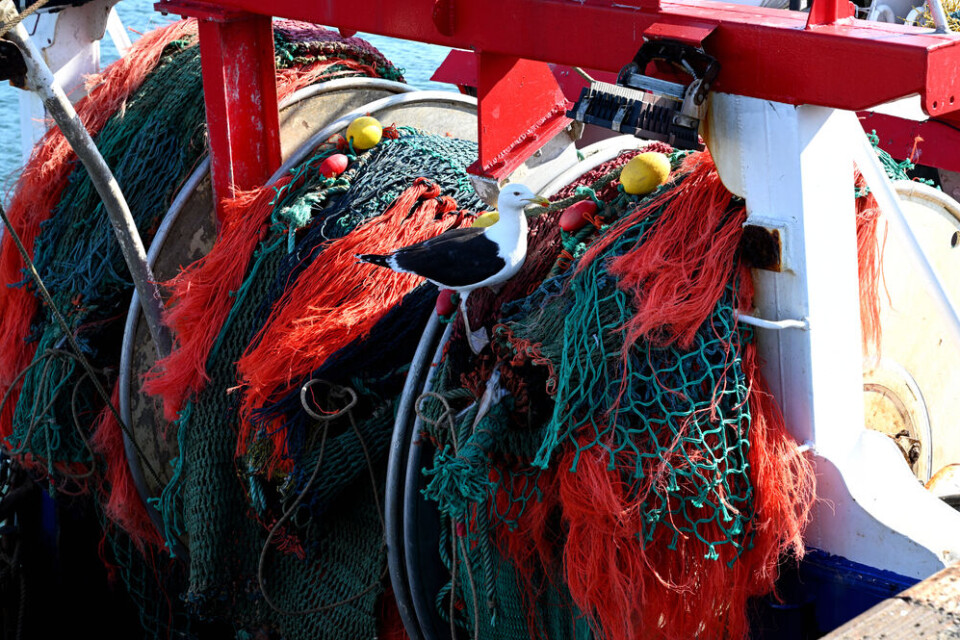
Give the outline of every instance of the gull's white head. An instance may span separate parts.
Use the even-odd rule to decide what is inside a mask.
[[[549,206],[549,201],[545,198],[537,196],[525,185],[516,183],[504,185],[501,189],[498,200],[498,209],[502,212],[506,210],[520,212],[526,207],[532,205]]]

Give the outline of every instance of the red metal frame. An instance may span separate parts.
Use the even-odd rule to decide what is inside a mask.
[[[898,159],[910,158],[916,163],[960,173],[960,127],[952,124],[934,119],[916,120],[862,110],[858,115],[865,131],[878,133],[881,147]],[[464,92],[475,91],[478,84],[477,56],[471,52],[454,49],[447,55],[430,80],[458,86]],[[589,83],[572,68],[560,65],[549,65],[561,89],[568,100],[575,100]],[[585,70],[594,79],[612,83],[616,81],[616,74],[594,70]]]
[[[852,2],[845,0],[837,0],[834,2],[815,2],[811,5],[806,25],[806,29],[811,29],[821,26],[841,24],[852,24],[852,20],[856,14],[856,5]]]
[[[219,213],[221,199],[233,196],[237,190],[245,190],[264,184],[281,163],[278,101],[276,88],[273,33],[270,17],[219,9],[206,4],[184,3],[182,10],[197,16],[209,141],[211,150],[211,176]]]
[[[478,77],[477,56],[473,53],[468,51],[453,49],[448,54],[432,75],[430,80],[457,86],[465,94],[469,88],[475,90],[478,85]],[[548,65],[565,97],[570,101],[574,101],[579,97],[581,90],[589,84],[587,80],[577,73],[572,67],[560,65],[550,64]],[[580,69],[595,80],[612,83],[616,82],[617,74],[591,69]]]
[[[499,181],[507,177],[538,149],[566,127],[570,121],[564,114],[573,106],[566,98],[547,63],[489,53],[479,53],[478,57],[478,115],[479,139],[478,160],[469,169],[470,173]]]
[[[616,72],[633,57],[646,37],[672,37],[699,44],[722,64],[714,90],[792,104],[813,104],[848,110],[860,110],[917,93],[927,114],[960,122],[960,73],[960,36],[904,26],[852,19],[847,0],[815,0],[810,14],[694,0],[363,0],[312,2],[297,0],[219,0],[203,4],[163,0],[156,5],[158,10],[209,19],[210,13],[228,14],[214,30],[203,28],[200,43],[211,36],[220,40],[210,53],[204,48],[205,91],[223,93],[208,99],[208,119],[227,123],[226,147],[211,145],[215,159],[227,153],[236,187],[248,186],[245,181],[273,163],[275,127],[275,100],[264,82],[267,51],[263,24],[251,16],[267,14],[476,51],[479,55],[481,160],[477,171],[498,174],[524,153],[532,153],[551,128],[561,126],[558,97],[553,95],[544,71],[517,58]],[[260,47],[245,47],[253,37],[244,26],[248,21],[259,24]],[[261,131],[244,116],[260,111],[267,123]],[[252,143],[233,133],[245,127],[255,135]],[[520,87],[535,76],[539,91]],[[519,63],[526,71],[512,75]]]
[[[918,121],[886,114],[861,111],[858,115],[865,132],[876,131],[880,141],[880,147],[898,159],[908,158],[915,163],[955,172],[960,172],[960,128],[951,123],[930,119]]]

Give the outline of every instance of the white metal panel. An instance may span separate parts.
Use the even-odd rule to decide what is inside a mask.
[[[768,319],[809,319],[809,330],[759,331],[758,344],[765,363],[764,372],[798,443],[813,441],[818,479],[818,500],[807,538],[809,545],[867,565],[918,578],[929,575],[960,556],[960,515],[926,491],[914,478],[895,444],[888,437],[864,430],[861,349],[853,179],[854,157],[863,134],[854,114],[820,107],[788,105],[717,93],[712,96],[707,135],[708,143],[726,187],[745,198],[750,222],[778,228],[783,236],[784,272],[756,272],[758,315]]]

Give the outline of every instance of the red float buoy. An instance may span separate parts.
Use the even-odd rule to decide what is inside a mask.
[[[588,216],[592,216],[597,213],[598,208],[595,202],[591,199],[587,198],[576,203],[565,209],[559,220],[559,224],[561,228],[569,233],[573,233],[584,227],[588,222]]]
[[[346,155],[337,153],[328,157],[320,164],[319,173],[325,177],[330,178],[338,176],[345,171],[349,163],[349,161]]]
[[[455,291],[448,289],[441,289],[437,299],[436,306],[435,308],[438,315],[444,317],[451,315],[456,309],[456,304],[454,301]]]

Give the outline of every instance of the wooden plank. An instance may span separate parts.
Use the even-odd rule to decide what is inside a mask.
[[[884,601],[824,637],[825,640],[935,640],[960,638],[960,566],[952,565],[892,598]]]

